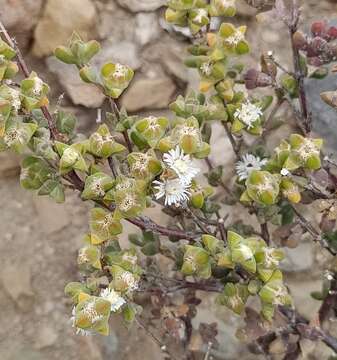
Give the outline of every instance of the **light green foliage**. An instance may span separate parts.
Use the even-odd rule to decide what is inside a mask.
[[[55,49],[55,56],[61,61],[67,64],[75,64],[80,68],[89,63],[92,58],[100,51],[100,45],[97,41],[93,40],[88,42],[84,42],[81,38],[80,35],[74,32],[68,42],[68,46],[60,46]]]
[[[158,118],[151,116],[146,118],[139,120],[134,124],[131,134],[131,138],[137,146],[141,149],[147,146],[153,148],[155,148],[160,140],[164,135],[168,127],[168,119],[163,117]]]
[[[107,158],[114,154],[122,152],[126,149],[124,146],[116,142],[111,134],[109,128],[104,124],[98,128],[96,132],[91,135],[89,139],[89,152],[97,157]]]
[[[284,257],[284,253],[279,249],[268,247],[262,238],[256,237],[249,237],[245,238],[238,234],[232,231],[228,231],[227,235],[228,247],[222,241],[210,235],[202,235],[202,247],[188,245],[185,247],[182,271],[185,275],[193,275],[203,278],[207,278],[211,277],[212,273],[216,268],[232,270],[239,268],[243,269],[249,277],[242,283],[227,283],[224,288],[223,292],[218,298],[219,303],[226,306],[236,313],[240,314],[244,310],[246,302],[250,296],[259,296],[262,306],[262,313],[269,321],[274,311],[274,307],[278,305],[291,305],[291,299],[282,280],[282,275],[278,268],[280,262]]]
[[[10,79],[12,79],[18,72],[19,71],[17,63],[11,60],[15,57],[16,53],[14,49],[13,49],[6,43],[1,39],[0,40],[0,81]]]
[[[23,188],[36,191],[39,196],[47,195],[59,203],[65,201],[65,186],[75,189],[83,200],[93,203],[88,224],[88,230],[77,258],[82,281],[69,283],[64,290],[73,302],[73,325],[78,333],[94,332],[109,335],[109,317],[114,313],[121,315],[128,326],[132,323],[141,310],[134,297],[136,291],[158,286],[159,294],[169,294],[165,281],[151,284],[149,278],[159,256],[167,256],[173,269],[182,273],[170,280],[185,284],[214,289],[220,293],[217,301],[239,315],[245,310],[249,296],[260,299],[262,315],[271,321],[277,305],[291,306],[291,300],[279,269],[284,253],[279,249],[269,246],[269,234],[237,222],[230,217],[226,226],[222,214],[222,203],[246,205],[261,224],[292,225],[295,210],[291,206],[300,202],[314,171],[321,169],[322,140],[296,134],[282,140],[272,153],[264,146],[266,133],[271,130],[270,107],[274,100],[272,96],[262,96],[244,92],[241,86],[245,79],[241,57],[250,51],[246,36],[246,26],[235,26],[225,19],[218,29],[210,29],[212,17],[233,17],[236,12],[235,0],[170,0],[165,15],[167,21],[173,25],[188,27],[193,38],[184,64],[198,71],[200,78],[199,91],[180,95],[169,105],[171,116],[130,115],[118,106],[118,100],[128,88],[135,74],[129,66],[108,61],[98,69],[90,62],[101,49],[95,39],[87,42],[74,32],[66,46],[58,46],[54,55],[62,62],[75,66],[81,79],[99,89],[105,96],[111,112],[101,109],[101,123],[89,136],[77,133],[75,116],[60,109],[58,102],[52,113],[49,107],[49,87],[34,71],[18,84],[8,81],[16,75],[18,67],[14,61],[17,52],[0,39],[0,150],[11,150],[24,155],[20,179]],[[238,159],[237,168],[242,168],[234,187],[223,178],[232,172],[224,166],[220,155],[218,167],[207,157],[211,154],[212,132],[214,121],[223,126]],[[300,82],[295,75],[288,72],[277,78],[276,65],[264,58],[261,62],[261,72],[253,71],[256,76],[263,75],[264,83],[274,86],[278,80],[276,96],[278,104],[300,96]],[[168,225],[160,225],[148,217],[146,209],[159,204],[171,219]],[[141,228],[141,232],[129,235],[130,248],[120,247],[119,240],[125,221]],[[200,159],[204,159],[208,167],[205,177],[209,185],[199,178],[201,171]],[[221,187],[229,193],[225,199],[216,194],[216,187]]]
[[[91,210],[90,217],[91,243],[96,245],[106,241],[114,239],[114,236],[120,234],[123,229],[121,224],[119,220],[114,218],[113,214],[103,209],[99,208],[95,208]]]

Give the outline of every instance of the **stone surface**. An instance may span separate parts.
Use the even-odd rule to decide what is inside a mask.
[[[4,15],[2,20],[4,24],[8,29],[12,29],[19,26],[21,32],[30,30],[36,23],[44,0],[0,0],[0,9],[5,10]]]
[[[60,82],[66,93],[70,98],[75,105],[82,105],[91,108],[96,108],[101,106],[105,97],[99,89],[93,85],[89,84],[83,82],[79,76],[78,71],[74,66],[68,65],[61,62],[53,57],[49,57],[46,61],[48,67],[50,71],[56,74]]]
[[[16,264],[8,264],[3,266],[1,271],[0,278],[3,286],[6,291],[22,310],[28,310],[31,308],[34,294],[32,290],[31,283],[31,270],[29,264],[21,263]]]
[[[309,108],[312,112],[315,121],[313,122],[314,126],[314,130],[324,138],[326,143],[330,148],[331,150],[336,151],[337,147],[336,139],[337,133],[336,127],[337,121],[337,111],[322,101],[320,97],[320,93],[324,91],[333,91],[337,89],[336,79],[336,75],[331,75],[323,79],[319,80],[315,79],[311,79],[308,81],[306,83],[308,94],[309,102],[308,100]]]
[[[165,108],[170,102],[175,91],[175,86],[173,82],[170,78],[165,76],[162,76],[157,78],[150,78],[142,77],[134,80],[130,87],[122,99],[122,104],[129,112],[133,112],[138,111],[144,109],[158,109]]]
[[[38,332],[36,335],[36,340],[34,345],[36,349],[41,349],[52,346],[53,345],[57,342],[58,336],[57,332],[52,326],[52,322],[50,325],[46,324],[44,324],[40,327],[39,328]]]
[[[171,75],[174,78],[184,83],[188,82],[188,69],[184,66],[183,61],[187,55],[185,46],[172,40],[170,37],[163,34],[161,37],[162,41],[147,46],[143,53],[143,57],[146,62],[157,63],[161,63],[167,73]]]
[[[68,213],[64,204],[57,204],[47,197],[34,197],[34,203],[37,214],[41,222],[41,230],[46,234],[51,234],[54,232],[59,231],[68,225],[72,221]]]
[[[117,41],[130,41],[134,40],[135,18],[134,16],[130,16],[130,13],[125,9],[119,6],[114,2],[109,1],[106,4],[98,3],[100,6],[99,16],[99,20],[96,25],[98,34],[101,39],[112,37]]]
[[[105,63],[109,62],[118,63],[130,66],[134,70],[140,68],[141,64],[139,51],[138,47],[135,42],[127,41],[118,41],[117,43],[113,37],[102,43],[102,49],[100,53],[93,59],[93,64],[99,68]]]
[[[292,249],[284,248],[285,254],[285,258],[281,266],[283,270],[293,272],[306,270],[311,268],[314,262],[313,247],[311,242],[301,242],[297,247]]]
[[[159,28],[158,17],[156,13],[138,13],[135,18],[136,20],[135,37],[138,43],[143,46],[148,43],[158,38],[159,36]]]
[[[0,153],[0,178],[4,178],[16,176],[20,173],[20,157],[11,152],[4,152]]]
[[[34,27],[38,21],[41,10],[43,4],[43,0],[0,0],[0,8],[2,13],[1,19],[6,27],[19,44],[22,51],[27,51],[30,45],[32,32]]]
[[[290,278],[292,277],[287,278],[286,280],[295,303],[296,307],[300,313],[302,315],[309,319],[313,319],[317,313],[320,307],[321,303],[310,296],[310,293],[314,291],[320,291],[322,284],[321,280],[310,279],[310,273],[308,271],[305,276]]]
[[[74,30],[79,33],[85,38],[92,37],[96,19],[96,10],[91,0],[48,0],[44,10],[44,13],[35,30],[35,42],[33,48],[34,54],[39,57],[51,54],[57,45],[64,45]]]
[[[118,3],[122,6],[133,12],[148,11],[152,11],[157,9],[166,4],[166,0],[140,0],[142,1],[136,0],[117,0]]]

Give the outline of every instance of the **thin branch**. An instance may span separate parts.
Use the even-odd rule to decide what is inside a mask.
[[[268,127],[272,121],[279,110],[280,108],[286,100],[285,100],[283,96],[282,98],[278,99],[277,103],[275,105],[269,115],[265,123],[264,124],[264,130],[262,136],[266,135],[271,129],[268,128]]]
[[[293,57],[295,76],[298,82],[299,90],[299,98],[302,118],[302,122],[305,129],[305,134],[310,133],[311,129],[309,116],[308,112],[306,94],[304,80],[305,76],[301,66],[300,53],[295,44],[294,39],[294,35],[298,29],[298,25],[300,13],[296,3],[296,1],[292,0],[292,19],[291,23],[288,23],[289,32]]]
[[[175,356],[168,352],[167,347],[151,330],[147,328],[147,326],[140,320],[141,319],[136,317],[135,320],[135,321],[139,327],[143,329],[150,338],[160,347],[161,351],[174,360],[178,360]]]
[[[227,122],[222,122],[222,124],[224,128],[232,146],[232,147],[237,159],[241,158],[240,157],[241,140],[240,139],[237,143],[236,141],[228,126]]]
[[[260,223],[261,232],[261,236],[265,241],[268,244],[266,245],[270,245],[270,236],[268,227],[268,223],[262,223],[261,225]]]
[[[16,56],[18,63],[20,69],[25,77],[27,78],[30,76],[30,72],[28,67],[22,55],[20,50],[13,39],[10,36],[2,22],[0,20],[0,32],[2,33],[6,40],[9,46],[11,46],[16,52]],[[48,123],[48,126],[51,134],[51,138],[57,140],[61,140],[64,138],[63,137],[59,132],[56,127],[55,121],[54,120],[47,107],[42,105],[41,110]]]
[[[293,210],[300,222],[302,227],[311,235],[316,242],[320,243],[322,247],[329,251],[331,255],[336,256],[337,254],[334,250],[331,249],[321,235],[312,225],[295,207],[296,206],[292,205]]]
[[[191,216],[191,217],[195,222],[200,229],[204,234],[212,234],[212,233],[205,224],[201,221],[199,219],[194,213],[192,209],[188,208],[185,209],[185,210],[187,214]]]
[[[115,168],[113,157],[109,156],[111,157],[108,157],[108,161],[109,165],[110,168],[114,178],[116,178],[118,176],[117,172]]]
[[[232,192],[227,186],[221,178],[219,181],[219,185],[224,189],[227,194],[231,195],[232,193]],[[204,159],[208,167],[209,171],[210,171],[214,170],[214,166],[209,158],[210,157],[207,157]]]
[[[225,219],[221,217],[221,216],[218,210],[216,213],[218,220],[218,226],[220,233],[221,237],[225,244],[227,244],[227,237],[226,230],[224,224],[225,224],[225,220],[227,219],[229,215],[227,215]]]
[[[110,104],[112,110],[119,119],[120,115],[120,111],[118,106],[116,102],[113,98],[109,97],[108,97]],[[127,130],[125,130],[122,132],[128,151],[131,153],[133,150],[132,144],[129,137]]]

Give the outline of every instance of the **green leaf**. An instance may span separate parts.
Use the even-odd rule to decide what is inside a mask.
[[[56,126],[59,132],[63,133],[64,134],[71,135],[73,132],[75,128],[76,124],[76,118],[73,114],[69,113],[65,113],[64,111],[59,110],[57,113],[56,122]]]

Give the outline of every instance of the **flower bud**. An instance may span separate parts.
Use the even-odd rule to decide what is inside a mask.
[[[296,31],[293,35],[293,42],[296,49],[301,50],[306,50],[308,45],[308,41],[306,37],[302,32],[298,31]]]
[[[324,21],[316,21],[318,22],[314,22],[311,26],[311,31],[314,37],[315,36],[323,36],[326,34],[327,30],[327,23]]]
[[[266,87],[271,85],[272,83],[272,78],[269,76],[265,74],[254,69],[250,69],[244,74],[244,78],[245,84],[247,89],[250,90],[260,87]]]

